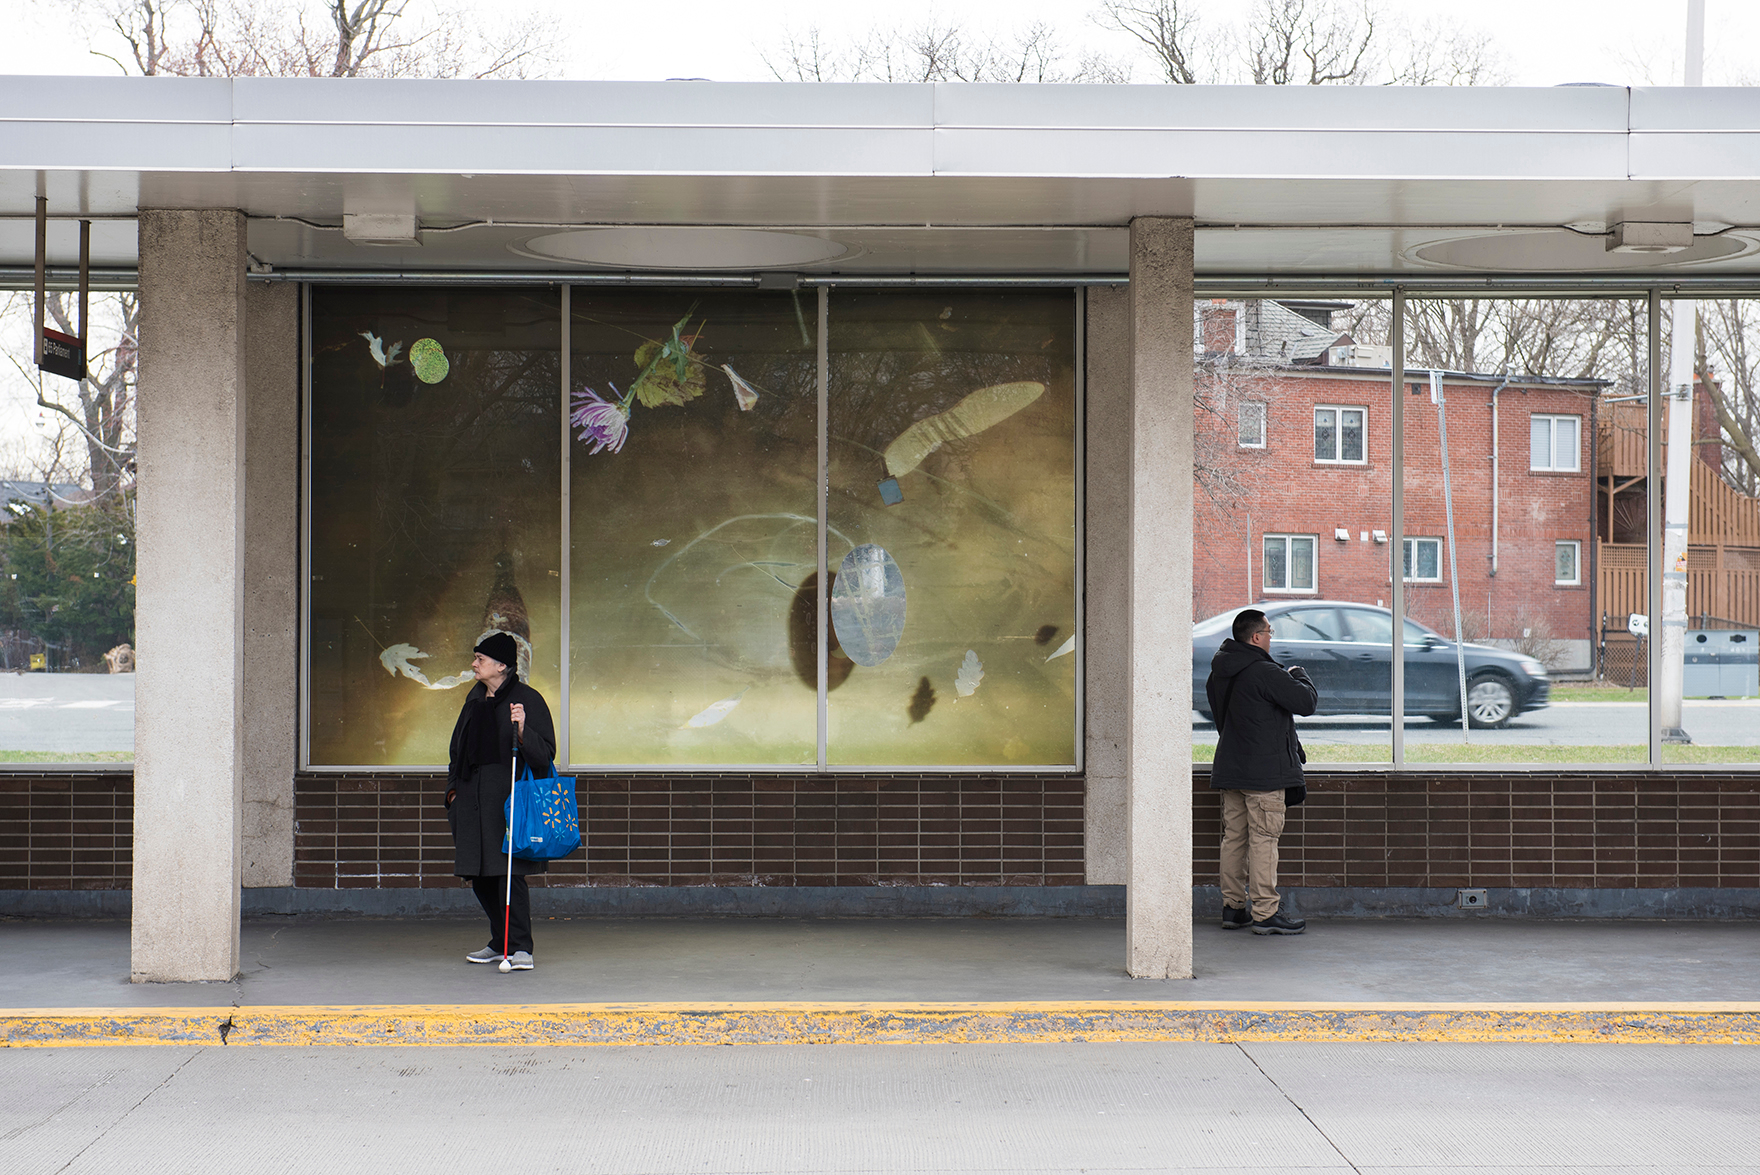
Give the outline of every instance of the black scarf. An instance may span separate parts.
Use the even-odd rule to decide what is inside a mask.
[[[520,683],[511,668],[496,694],[486,694],[471,700],[472,712],[465,724],[463,750],[464,763],[467,770],[482,766],[502,763],[499,716],[496,710],[510,704],[514,687]]]

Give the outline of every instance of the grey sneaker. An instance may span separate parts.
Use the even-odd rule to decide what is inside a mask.
[[[499,953],[494,951],[492,947],[486,946],[464,956],[468,962],[478,964],[492,964],[499,963],[503,956]]]
[[[523,951],[516,951],[509,957],[510,969],[515,970],[530,970],[534,968],[534,961],[531,953]]]

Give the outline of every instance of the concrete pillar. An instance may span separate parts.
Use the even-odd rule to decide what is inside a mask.
[[[294,775],[296,764],[300,391],[300,287],[291,283],[251,283],[246,294],[245,394],[246,402],[244,512],[246,541],[244,571],[243,849],[242,884],[245,888],[293,885]]]
[[[1130,630],[1131,372],[1131,302],[1127,287],[1092,287],[1086,294],[1085,351],[1085,691],[1085,880],[1090,884],[1125,884],[1127,853]]]
[[[244,448],[245,220],[237,211],[147,210],[139,218],[141,348],[138,402],[137,615],[138,648],[131,979],[135,982],[230,979],[238,970],[242,810]]]
[[[1130,608],[1127,879],[1127,972],[1137,978],[1188,978],[1192,976],[1191,661],[1193,502],[1193,224],[1189,218],[1139,218],[1130,227],[1131,395],[1129,604]]]

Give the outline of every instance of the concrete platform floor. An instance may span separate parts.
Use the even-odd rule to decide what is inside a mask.
[[[1295,1001],[1366,1004],[1415,1003],[1760,1002],[1760,922],[1316,920],[1302,937],[1262,937],[1205,923],[1196,927],[1196,979],[1164,982],[1132,980],[1123,974],[1124,923],[1109,919],[660,920],[540,919],[535,927],[537,969],[507,974],[462,959],[488,937],[482,919],[329,919],[304,917],[250,920],[242,928],[241,973],[232,983],[129,984],[129,927],[124,921],[0,920],[0,1009],[731,1002]]]

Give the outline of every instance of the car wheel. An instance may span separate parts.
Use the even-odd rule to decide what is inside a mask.
[[[1507,679],[1496,673],[1486,673],[1471,679],[1468,684],[1468,715],[1471,726],[1480,729],[1503,727],[1513,715],[1516,708],[1513,688]]]

